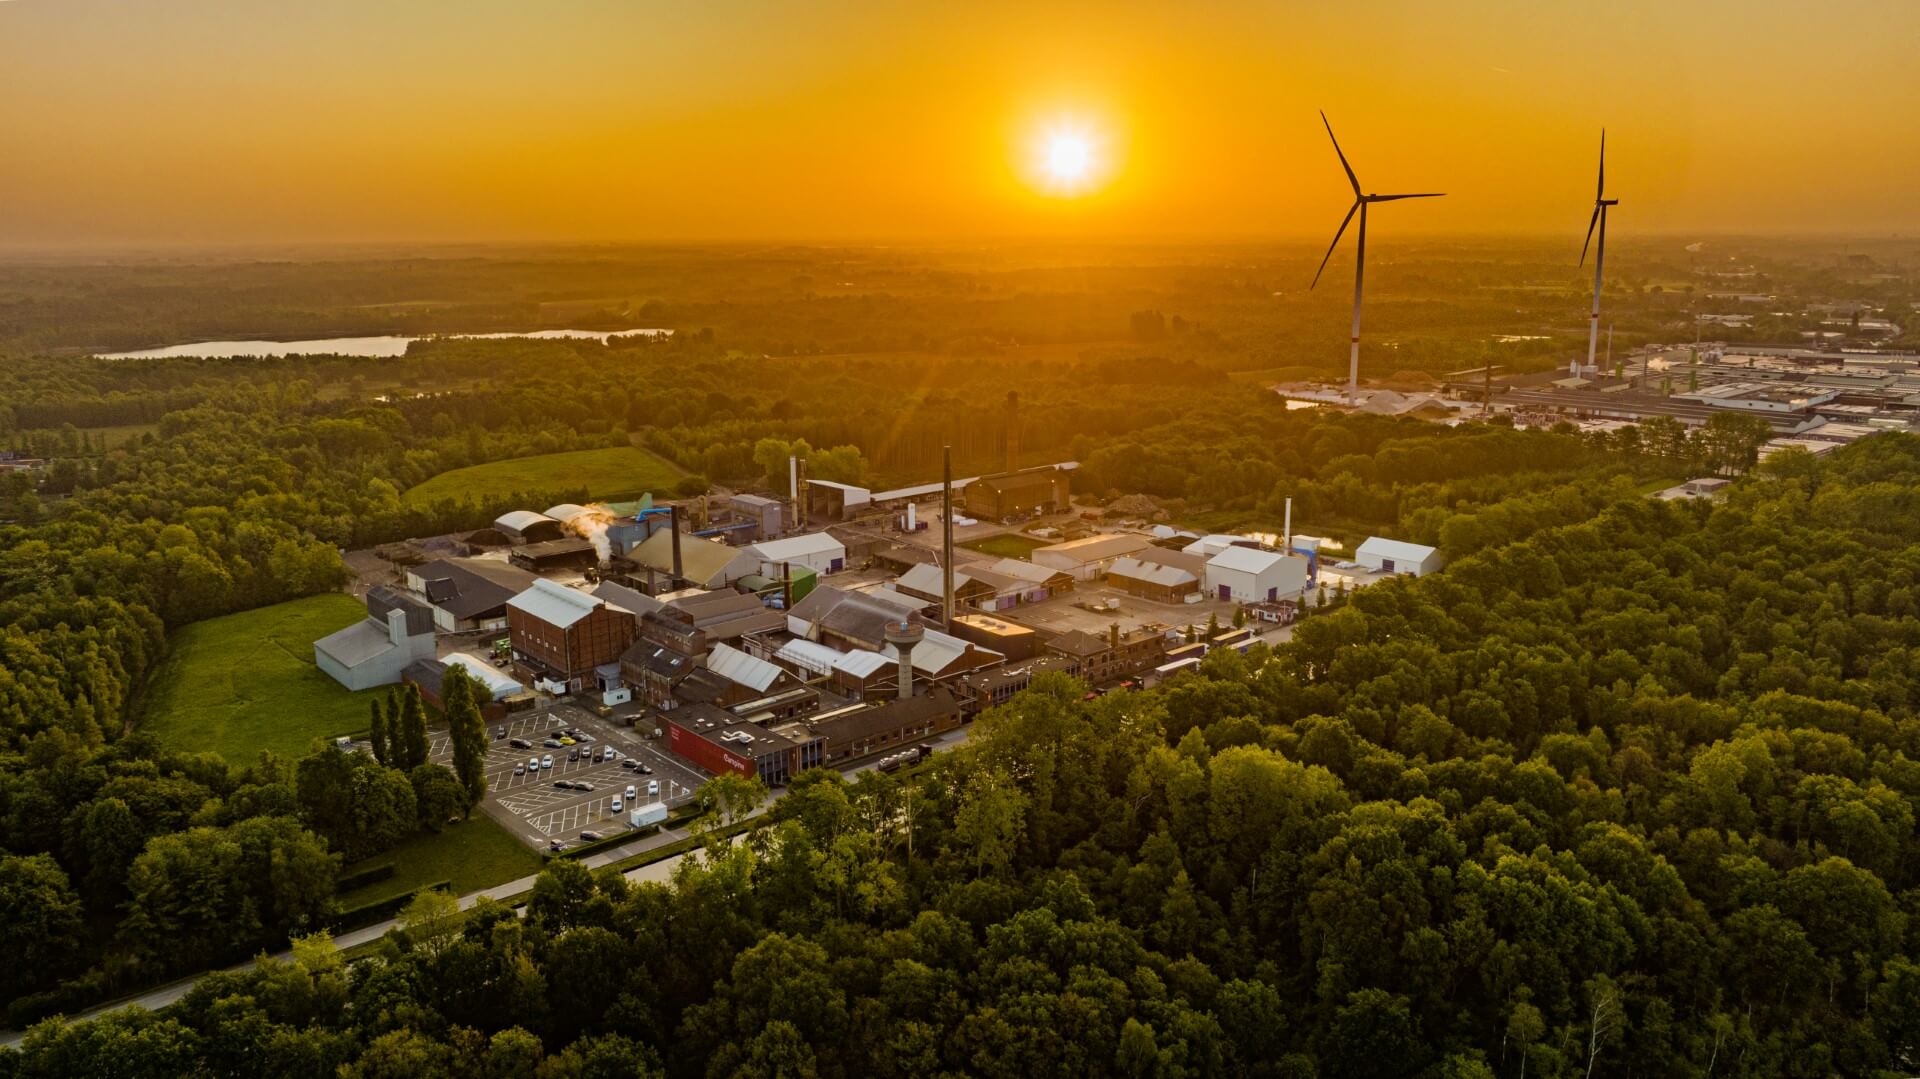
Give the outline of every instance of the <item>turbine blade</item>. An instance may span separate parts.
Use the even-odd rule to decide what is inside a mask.
[[[1583,248],[1579,265],[1584,266],[1584,260],[1592,241],[1593,234],[1601,213],[1601,208],[1596,206],[1591,217],[1589,229]]]
[[[1419,198],[1441,197],[1446,193],[1411,193],[1409,194],[1396,194],[1367,196],[1367,201],[1374,202],[1380,202]]]
[[[1605,132],[1603,127],[1601,139],[1598,179],[1596,194],[1596,202],[1604,198],[1604,168],[1605,146]]]
[[[1361,188],[1353,171],[1345,158],[1328,122],[1323,110],[1320,114],[1344,170],[1349,180],[1356,197],[1361,197]]]
[[[1361,205],[1360,201],[1356,200],[1343,220],[1327,250],[1310,286],[1310,291],[1315,287],[1333,251],[1342,237],[1346,228]]]

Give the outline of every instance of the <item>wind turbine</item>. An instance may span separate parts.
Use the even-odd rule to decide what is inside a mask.
[[[1328,249],[1309,289],[1315,286],[1347,226],[1358,211],[1360,222],[1357,241],[1356,266],[1350,349],[1350,368],[1348,394],[1348,403],[1351,408],[1357,404],[1357,379],[1367,217],[1367,207],[1372,204],[1414,198],[1438,197],[1445,193],[1364,194],[1331,129],[1323,110],[1322,119],[1355,195],[1355,199]]]
[[[1596,226],[1599,234],[1599,244],[1595,252],[1596,264],[1590,322],[1589,346],[1587,366],[1593,369],[1596,357],[1606,230],[1607,208],[1618,204],[1619,200],[1604,198],[1604,170],[1605,136],[1604,127],[1601,134],[1599,170],[1595,204],[1581,258],[1582,265],[1593,240]]]

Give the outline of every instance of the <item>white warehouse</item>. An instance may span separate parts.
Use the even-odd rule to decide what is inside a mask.
[[[764,541],[747,546],[744,550],[759,562],[759,574],[778,580],[781,576],[781,566],[806,567],[823,576],[843,570],[846,566],[846,548],[828,533],[821,532]]]
[[[1377,537],[1370,537],[1355,550],[1355,561],[1373,571],[1421,576],[1438,570],[1442,564],[1440,554],[1434,547]]]
[[[1308,575],[1308,560],[1301,557],[1249,547],[1226,547],[1207,561],[1205,568],[1205,591],[1208,596],[1242,603],[1262,602],[1293,598],[1306,590]]]

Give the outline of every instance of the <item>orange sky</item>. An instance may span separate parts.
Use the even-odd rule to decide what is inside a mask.
[[[1325,107],[1364,184],[1380,191],[1447,190],[1448,198],[1383,211],[1407,232],[1584,230],[1599,127],[1608,126],[1615,232],[1885,232],[1920,226],[1920,3],[1663,0],[1578,5],[1547,2],[1368,3],[1360,16],[1326,3],[829,3],[333,0],[0,0],[0,246],[356,241],[1081,237],[1248,238],[1330,235],[1350,199],[1314,109]],[[1027,173],[1034,131],[1063,119],[1100,131],[1113,169],[1107,183],[1078,198],[1048,197]]]

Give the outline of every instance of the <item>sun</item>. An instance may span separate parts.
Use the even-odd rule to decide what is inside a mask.
[[[1056,122],[1042,127],[1034,134],[1030,145],[1028,171],[1032,185],[1047,196],[1070,198],[1088,194],[1103,184],[1112,168],[1109,141],[1096,127],[1083,122]]]
[[[1058,183],[1066,185],[1077,184],[1085,180],[1091,169],[1093,161],[1093,151],[1090,139],[1083,133],[1072,131],[1061,131],[1049,135],[1045,149],[1045,168],[1049,177]]]

